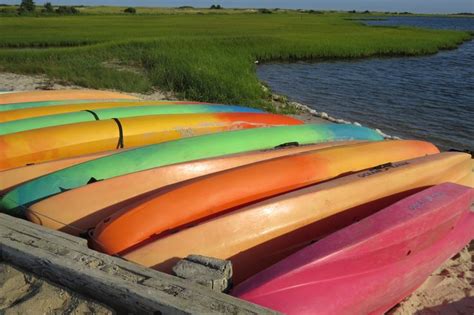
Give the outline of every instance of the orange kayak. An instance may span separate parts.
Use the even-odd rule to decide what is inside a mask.
[[[0,95],[0,106],[3,104],[8,104],[28,102],[45,101],[70,100],[76,100],[80,99],[85,100],[90,99],[94,100],[103,99],[137,99],[136,97],[129,95],[115,92],[95,90],[40,90],[38,91],[25,91],[8,93]]]
[[[88,110],[106,109],[109,108],[142,106],[175,105],[186,105],[203,104],[196,102],[172,101],[122,101],[92,102],[76,104],[71,104],[48,106],[43,106],[20,109],[14,109],[1,112],[0,119],[0,123],[36,117],[67,113]]]
[[[84,162],[109,155],[120,152],[116,150],[96,153],[69,158],[51,161],[19,167],[2,171],[0,171],[0,196],[17,186],[28,181],[41,176]],[[123,151],[127,149],[122,149]]]
[[[219,157],[169,165],[115,177],[93,183],[55,195],[32,205],[26,212],[26,217],[33,222],[74,235],[80,235],[95,227],[100,221],[119,211],[123,211],[162,187],[200,176],[272,158],[352,143],[357,143],[357,141],[341,141],[274,149],[228,155]],[[67,210],[63,207],[68,204]]]
[[[0,170],[4,170],[35,163],[123,148],[140,146],[168,141],[182,138],[232,130],[285,125],[299,125],[303,122],[288,116],[262,113],[212,113],[208,114],[166,115],[158,115],[86,122],[44,128],[14,133],[0,136]]]
[[[296,251],[330,233],[359,220],[423,188],[446,182],[456,182],[470,172],[471,163],[469,154],[449,152],[431,155],[420,158],[389,164],[346,176],[277,196],[228,213],[160,238],[150,240],[124,254],[125,259],[166,272],[180,259],[190,254],[196,254],[231,260],[234,267],[234,281],[238,283],[257,272],[262,270]]]
[[[301,153],[251,164],[187,181],[149,197],[146,201],[127,211],[107,218],[94,229],[93,240],[102,251],[111,254],[119,253],[155,235],[218,213],[289,191],[306,186],[350,172],[357,171],[386,163],[409,159],[440,152],[435,146],[427,142],[417,141],[402,140],[398,141],[385,141],[348,145]]]

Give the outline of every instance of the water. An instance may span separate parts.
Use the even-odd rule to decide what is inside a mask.
[[[433,56],[392,58],[376,58],[354,61],[332,61],[315,63],[267,64],[258,67],[258,76],[264,81],[277,93],[287,95],[291,99],[308,105],[335,117],[358,122],[373,128],[378,128],[388,134],[405,138],[429,140],[443,149],[474,149],[474,40],[461,45],[457,50],[443,51]],[[465,18],[394,17],[384,21],[371,21],[366,23],[373,25],[406,25],[444,29],[470,30],[474,31],[474,19]]]

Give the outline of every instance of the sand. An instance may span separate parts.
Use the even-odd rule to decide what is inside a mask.
[[[0,314],[8,315],[12,314],[112,314],[115,312],[106,306],[71,291],[71,290],[44,280],[25,271],[4,262],[0,262]]]
[[[387,313],[394,315],[419,314],[474,314],[474,240],[469,246],[444,264],[426,280],[422,286],[398,305]],[[0,314],[16,314],[27,313],[33,309],[42,314],[60,313],[67,312],[73,314],[91,313],[108,314],[112,312],[109,308],[66,289],[38,278],[29,273],[0,262]],[[0,73],[0,90],[12,90],[16,91],[42,89],[81,89],[81,87],[69,85],[51,80],[43,76],[31,76],[8,73]],[[292,102],[291,105],[299,108],[301,112],[294,116],[308,123],[332,122],[347,123],[336,118],[330,117],[325,113],[315,111],[304,105]],[[129,93],[144,99],[150,100],[177,99],[174,95],[157,90],[149,94]],[[281,97],[275,96],[273,100],[277,107],[284,101]],[[392,138],[386,134],[386,138]]]
[[[417,290],[389,312],[387,314],[396,315],[418,314],[420,315],[439,314],[453,315],[458,314],[474,314],[474,240],[471,244],[446,262],[425,281]]]

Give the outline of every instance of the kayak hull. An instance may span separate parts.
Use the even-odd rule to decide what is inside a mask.
[[[214,113],[210,114],[170,115],[157,115],[85,122],[26,131],[0,136],[0,170],[3,170],[35,163],[123,148],[140,146],[211,133],[233,130],[266,127],[276,125],[290,125],[303,124],[298,120],[287,116],[259,113]]]
[[[97,248],[109,254],[119,253],[151,237],[171,229],[260,200],[336,177],[342,174],[358,171],[383,164],[439,153],[435,146],[425,141],[384,141],[341,146],[296,154],[242,166],[177,184],[171,188],[151,196],[145,201],[126,211],[106,219],[96,227],[92,238]],[[216,192],[209,196],[208,191]]]
[[[207,113],[246,113],[244,112],[264,113],[260,110],[246,107],[225,105],[197,105],[193,106],[185,105],[161,105],[157,106],[136,106],[101,109],[91,109],[74,112],[37,117],[17,120],[8,122],[0,123],[0,135],[8,134],[30,130],[76,123],[117,118],[122,118],[143,116],[160,115],[190,114]]]
[[[35,164],[33,164],[21,167],[0,171],[0,195],[2,195],[19,185],[34,179],[48,174],[68,167],[99,158],[127,150],[126,148],[121,150],[115,150],[96,153],[71,158],[67,158]]]
[[[132,100],[137,98],[133,96],[115,92],[95,90],[43,90],[39,91],[30,91],[6,93],[0,95],[0,106],[7,104],[11,104],[27,102],[48,101],[71,100],[85,100],[89,99],[93,100],[102,99],[128,99]]]
[[[124,253],[123,258],[169,273],[174,263],[190,254],[197,254],[224,259],[230,259],[234,267],[234,284],[240,282],[329,233],[348,225],[426,187],[446,182],[456,182],[465,176],[470,170],[470,155],[462,153],[442,153],[397,163],[345,176],[274,197],[236,210],[188,228],[181,229],[176,233],[150,240]]]
[[[0,201],[0,209],[11,214],[21,215],[26,207],[41,200],[64,191],[80,187],[90,183],[92,178],[97,181],[157,167],[196,160],[255,150],[268,149],[279,146],[294,145],[300,145],[333,141],[350,141],[355,140],[378,141],[384,139],[376,132],[367,128],[350,125],[322,124],[308,125],[284,126],[268,128],[259,128],[210,134],[197,137],[193,137],[146,146],[100,158],[73,166],[30,181],[17,187],[6,194]]]
[[[32,118],[51,115],[61,114],[86,110],[91,110],[139,106],[156,106],[161,105],[165,106],[170,105],[186,105],[203,104],[205,103],[181,101],[148,101],[112,100],[67,100],[65,101],[30,102],[24,103],[19,103],[7,105],[0,105],[0,112],[2,112],[0,119],[1,123],[17,120]]]
[[[150,195],[164,187],[170,185],[193,178],[228,169],[268,159],[334,146],[352,143],[342,141],[340,142],[329,142],[320,144],[299,146],[268,150],[256,151],[188,162],[169,165],[124,175],[93,183],[55,195],[32,205],[26,211],[26,217],[32,222],[75,235],[80,235],[95,227],[100,221],[118,212],[127,209],[139,201],[144,200]],[[63,208],[64,203],[68,205],[67,211]]]
[[[460,250],[474,238],[474,213],[469,209],[474,200],[474,190],[460,185],[446,183],[422,191],[398,202],[365,219],[339,231],[305,248],[270,267],[236,287],[233,291],[233,295],[251,302],[288,314],[383,314],[422,284],[424,280],[444,262]]]

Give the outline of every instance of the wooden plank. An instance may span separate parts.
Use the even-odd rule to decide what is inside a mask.
[[[53,231],[26,221],[0,213],[0,258],[15,265],[111,306],[118,310],[136,313],[160,313],[173,314],[196,313],[265,314],[275,314],[276,312],[258,306],[209,289],[182,279],[131,263],[119,258],[106,255],[87,248],[85,241],[58,231]]]

